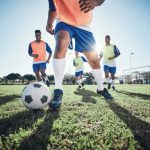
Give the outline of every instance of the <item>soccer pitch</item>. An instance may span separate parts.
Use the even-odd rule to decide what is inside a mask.
[[[104,98],[96,94],[96,85],[85,85],[85,89],[77,89],[77,85],[63,85],[64,93],[61,109],[58,111],[49,111],[47,106],[44,110],[34,111],[29,111],[23,106],[20,98],[21,96],[21,92],[24,86],[20,85],[0,85],[0,149],[5,150],[44,150],[110,150],[143,150],[150,150],[150,85],[116,85],[116,91],[110,90],[110,92],[115,99],[107,102]],[[54,87],[52,85],[49,90],[52,92]]]

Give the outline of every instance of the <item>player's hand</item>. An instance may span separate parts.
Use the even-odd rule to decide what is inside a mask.
[[[31,55],[35,58],[38,58],[38,54],[33,54]]]
[[[105,1],[103,0],[79,0],[80,8],[81,11],[85,11],[83,12],[86,13],[92,10],[97,6],[99,6]]]
[[[49,60],[46,60],[46,63],[49,63]]]
[[[110,57],[107,59],[112,60],[114,59],[114,57]]]
[[[46,31],[52,35],[54,35],[54,32],[53,25],[51,25],[47,24],[46,29]]]

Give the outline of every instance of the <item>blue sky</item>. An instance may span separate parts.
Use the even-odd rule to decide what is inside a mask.
[[[111,42],[116,45],[120,49],[121,53],[120,57],[116,58],[117,66],[117,75],[121,75],[124,69],[130,69],[130,53],[133,52],[132,59],[132,68],[150,65],[150,52],[149,48],[150,38],[150,0],[106,0],[102,6],[96,8],[93,12],[93,20],[91,26],[93,32],[97,43],[97,50],[100,50],[104,43],[104,38],[107,33],[111,36]],[[47,20],[48,8],[48,0],[0,0],[0,31],[1,35],[0,46],[0,78],[11,73],[20,73],[21,75],[33,73],[32,68],[32,58],[28,56],[27,52],[29,43],[35,39],[34,34],[34,29],[40,29],[42,32],[42,39],[46,41],[50,45],[53,51],[55,46],[54,37],[48,34],[45,29],[46,24]],[[74,69],[72,65],[72,60],[74,56],[73,51],[68,50],[67,59],[68,64],[66,68],[66,72],[72,71],[70,72],[73,73]],[[51,61],[47,68],[47,74],[53,74],[52,65]],[[85,71],[90,71],[90,68],[86,63],[85,67]]]

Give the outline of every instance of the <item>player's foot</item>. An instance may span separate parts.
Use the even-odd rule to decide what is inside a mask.
[[[49,104],[50,109],[56,109],[60,108],[62,100],[63,95],[63,91],[60,89],[55,89],[53,93],[53,96]]]
[[[84,87],[84,82],[82,82],[82,87]]]
[[[114,98],[110,95],[112,94],[109,94],[109,93],[105,87],[102,91],[98,91],[97,89],[97,94],[102,95],[105,99],[109,99],[109,100]]]
[[[51,81],[47,80],[45,82],[48,87],[50,86],[50,82]]]
[[[50,85],[50,81],[49,80],[45,80],[43,76],[41,76],[44,83],[45,84],[49,87]]]
[[[112,86],[112,89],[115,90],[115,88],[116,87]]]
[[[108,89],[112,88],[111,87],[111,83],[108,83]]]

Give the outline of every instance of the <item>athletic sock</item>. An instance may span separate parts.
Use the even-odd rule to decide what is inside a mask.
[[[65,59],[66,58],[58,59],[53,58],[53,65],[54,75],[55,85],[55,89],[61,89],[62,91],[62,84],[64,76],[65,68],[65,61],[66,63]]]
[[[114,87],[115,82],[116,81],[112,80],[112,86]]]
[[[94,77],[96,82],[97,82],[99,92],[100,91],[102,91],[104,89],[102,81],[102,73],[101,69],[92,69],[92,73]]]

